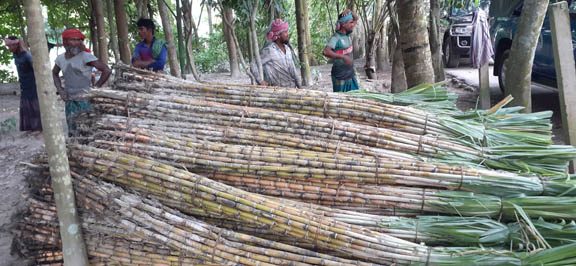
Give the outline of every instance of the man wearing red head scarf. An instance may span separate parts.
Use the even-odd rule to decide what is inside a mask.
[[[300,88],[301,84],[299,75],[294,63],[293,57],[294,55],[293,50],[289,44],[289,36],[288,32],[289,28],[289,24],[277,18],[271,25],[267,36],[267,40],[272,42],[261,50],[261,58],[264,80],[259,80],[259,71],[255,61],[251,65],[251,70],[257,80],[258,84],[266,86],[272,86],[296,88]]]
[[[63,45],[65,48],[65,53],[61,54],[57,57],[53,72],[54,83],[61,97],[65,102],[67,123],[70,135],[74,135],[76,127],[75,120],[79,115],[89,110],[90,106],[86,97],[91,85],[92,71],[92,67],[97,69],[103,73],[95,86],[100,87],[105,83],[110,76],[111,72],[108,66],[100,61],[84,47],[83,41],[86,37],[78,29],[67,29],[62,33]],[[62,84],[59,74],[62,69],[65,87]]]

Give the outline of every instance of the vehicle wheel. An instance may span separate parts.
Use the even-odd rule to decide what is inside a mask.
[[[500,89],[503,94],[505,93],[505,85],[506,75],[507,63],[509,60],[510,50],[507,50],[502,53],[502,56],[500,60],[499,59],[500,64],[498,68],[500,70],[498,74],[498,80]]]
[[[452,47],[453,45],[450,39],[451,38],[449,38],[445,40],[444,45],[444,54],[443,52],[444,57],[444,61],[445,67],[450,68],[456,68],[459,66],[460,60],[460,55],[453,52],[453,48]]]

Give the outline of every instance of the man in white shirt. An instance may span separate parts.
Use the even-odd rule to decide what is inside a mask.
[[[108,79],[111,73],[109,67],[105,64],[101,62],[84,46],[83,41],[86,37],[77,29],[67,29],[62,34],[63,42],[66,52],[57,56],[53,72],[53,76],[55,85],[61,97],[65,101],[66,113],[66,117],[70,134],[74,134],[76,126],[74,121],[77,116],[89,110],[91,106],[85,96],[89,92],[91,84],[92,70],[93,67],[102,72],[102,76],[94,86],[101,87]],[[65,87],[63,87],[59,75],[61,70],[65,81]]]

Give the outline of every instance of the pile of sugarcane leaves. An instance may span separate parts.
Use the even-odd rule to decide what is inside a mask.
[[[458,111],[454,104],[456,97],[437,84],[422,85],[399,94],[378,94],[359,91],[345,94],[243,85],[193,83],[160,74],[118,65],[113,89],[93,90],[91,97],[93,111],[78,123],[78,135],[68,140],[70,165],[91,263],[136,265],[163,264],[332,265],[576,265],[576,185],[565,172],[568,162],[576,157],[576,148],[551,143],[550,112],[523,114],[519,108],[506,108],[509,97],[490,110]],[[42,263],[61,259],[57,237],[58,226],[50,188],[43,183],[31,199],[24,223],[17,230],[16,241],[28,256]],[[108,245],[97,245],[105,238]],[[47,161],[40,160],[41,170]]]

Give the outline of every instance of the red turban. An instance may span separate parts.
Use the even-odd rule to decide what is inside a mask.
[[[271,28],[267,36],[267,40],[275,41],[281,33],[288,31],[290,25],[286,22],[282,21],[282,19],[277,19],[271,24]]]
[[[76,29],[67,29],[62,33],[62,37],[63,39],[76,38],[83,40],[87,37],[86,36],[82,34],[82,32]]]

